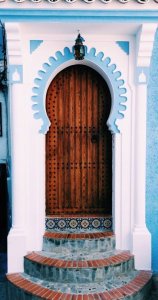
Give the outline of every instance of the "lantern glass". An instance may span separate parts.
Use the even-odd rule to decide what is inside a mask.
[[[80,34],[79,33],[77,39],[76,37],[75,45],[73,47],[73,51],[75,59],[76,60],[83,60],[85,55],[85,46],[83,44],[84,39],[82,38]]]

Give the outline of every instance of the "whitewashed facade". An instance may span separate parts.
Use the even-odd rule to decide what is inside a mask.
[[[108,124],[113,136],[113,193],[112,198],[114,231],[116,235],[116,248],[130,250],[135,256],[136,269],[151,269],[151,235],[146,225],[145,211],[146,207],[146,113],[147,101],[147,88],[150,64],[158,17],[158,5],[156,1],[70,1],[7,1],[0,2],[0,9],[6,32],[9,87],[9,115],[11,147],[12,225],[8,238],[8,272],[23,271],[23,256],[29,251],[42,250],[42,239],[45,228],[45,134],[49,128],[49,124],[45,110],[45,100],[48,87],[55,75],[68,66],[79,63],[73,59],[72,50],[76,36],[79,29],[84,38],[87,51],[85,58],[82,63],[96,70],[108,83],[112,98],[112,108]],[[117,105],[119,95],[127,98],[125,111]],[[117,85],[117,79],[114,74],[120,71],[121,86]],[[105,68],[105,62],[106,58],[110,59]]]

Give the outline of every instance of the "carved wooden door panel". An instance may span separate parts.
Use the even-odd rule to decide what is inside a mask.
[[[107,130],[106,122],[110,112],[111,102],[109,90],[103,78],[94,70],[86,66],[80,65],[76,65],[65,69],[57,75],[50,85],[47,93],[46,104],[47,113],[51,122],[51,126],[46,138],[46,211],[47,215],[58,214],[76,214],[111,213],[112,167],[112,144],[111,133]]]

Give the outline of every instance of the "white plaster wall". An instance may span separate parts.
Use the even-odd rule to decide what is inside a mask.
[[[116,246],[120,249],[127,249],[132,250],[132,234],[134,226],[135,198],[134,190],[135,190],[135,127],[135,111],[136,113],[134,72],[135,68],[135,38],[133,34],[123,34],[122,26],[116,23],[107,34],[107,26],[97,24],[92,31],[92,23],[86,24],[80,22],[80,26],[72,23],[68,24],[39,23],[33,24],[20,23],[21,39],[21,47],[23,70],[23,82],[20,86],[20,92],[15,94],[19,97],[21,113],[17,112],[22,121],[22,131],[20,134],[20,143],[24,142],[23,149],[23,176],[19,177],[19,185],[23,187],[23,195],[20,204],[23,209],[23,236],[26,245],[22,252],[24,254],[28,251],[37,250],[41,250],[42,246],[42,236],[44,231],[45,213],[45,136],[39,133],[42,121],[34,119],[33,114],[31,98],[33,94],[34,80],[38,75],[38,71],[42,69],[43,63],[47,63],[50,56],[55,56],[55,51],[61,51],[66,47],[72,48],[77,34],[77,29],[80,29],[88,49],[95,47],[98,52],[103,51],[106,57],[111,57],[111,63],[117,64],[117,70],[121,71],[127,90],[127,108],[124,118],[117,122],[121,133],[113,136],[113,210],[114,230],[116,234]],[[130,41],[130,54],[129,56],[117,45],[115,41]],[[43,43],[30,55],[30,40],[43,40]],[[17,266],[12,266],[11,260],[9,260],[9,271],[22,271],[22,263]],[[12,139],[16,141],[15,131],[11,129]],[[51,81],[56,74],[52,74],[52,76],[48,81],[45,92]],[[12,105],[14,105],[13,93],[11,91],[10,96]],[[117,27],[117,35],[113,33]],[[62,69],[61,65],[56,73]],[[15,236],[13,231],[13,237],[15,242]],[[16,117],[14,120],[16,128]]]

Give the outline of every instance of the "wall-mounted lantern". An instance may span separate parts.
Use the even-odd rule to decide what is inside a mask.
[[[81,33],[79,33],[75,41],[75,45],[73,47],[73,52],[75,60],[83,60],[85,55],[85,46],[83,44],[84,40],[85,41],[83,37],[79,34]]]

